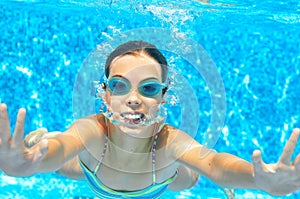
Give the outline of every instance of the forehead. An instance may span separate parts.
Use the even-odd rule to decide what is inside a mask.
[[[110,77],[113,76],[118,75],[123,76],[126,78],[131,79],[133,78],[137,80],[137,81],[149,78],[155,78],[159,80],[161,80],[162,74],[161,67],[157,61],[151,57],[147,55],[143,54],[137,54],[133,55],[126,55],[118,57],[114,60],[110,66]]]

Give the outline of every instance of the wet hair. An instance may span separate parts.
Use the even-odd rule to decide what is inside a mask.
[[[112,62],[116,57],[124,55],[133,55],[137,53],[144,53],[149,56],[151,57],[159,63],[161,67],[162,71],[162,82],[164,82],[167,80],[168,68],[167,60],[166,59],[163,55],[157,48],[156,46],[150,43],[144,41],[138,40],[140,41],[133,40],[122,44],[115,49],[115,50],[110,53],[106,60],[105,67],[105,75],[108,79],[110,71],[110,66]]]

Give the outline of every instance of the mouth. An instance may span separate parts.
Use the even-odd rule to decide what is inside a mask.
[[[145,114],[136,112],[130,113],[132,112],[125,112],[127,113],[122,113],[121,116],[124,122],[130,124],[139,124],[143,121],[145,120]]]

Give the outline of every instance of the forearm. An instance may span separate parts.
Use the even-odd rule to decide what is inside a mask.
[[[252,164],[236,156],[226,153],[217,153],[213,159],[212,162],[212,173],[213,171],[212,177],[213,175],[212,180],[216,182],[218,184],[222,186],[228,187],[243,188],[253,189],[257,189],[257,187],[254,181],[253,172],[254,174],[253,166]]]
[[[49,172],[56,171],[62,167],[65,163],[73,158],[79,153],[81,149],[80,145],[76,145],[71,143],[78,143],[78,140],[71,135],[60,135],[56,137],[48,139],[48,151],[46,155],[42,161],[39,168],[38,167],[38,172]]]
[[[46,155],[43,159],[36,172],[37,173],[39,173],[52,172],[57,170],[63,165],[64,161],[64,148],[62,144],[59,140],[55,139],[47,139],[48,143],[48,151]]]

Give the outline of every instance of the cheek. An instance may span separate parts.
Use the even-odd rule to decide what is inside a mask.
[[[119,99],[112,98],[110,104],[111,109],[118,112],[120,109],[121,111],[121,107],[124,106],[124,102],[123,104],[122,101]]]
[[[120,103],[120,100],[116,99],[116,97],[109,94],[111,93],[107,92],[106,93],[104,97],[104,100],[109,110],[112,111],[116,109]]]
[[[155,116],[157,113],[159,109],[159,105],[161,104],[162,100],[160,99],[147,99],[149,100],[145,101],[145,104],[147,108],[149,114],[153,116]]]
[[[116,111],[120,109],[124,103],[123,102],[124,100],[120,97],[116,96],[112,96],[108,94],[106,98],[106,100],[105,100],[107,105],[111,112],[112,111]]]

